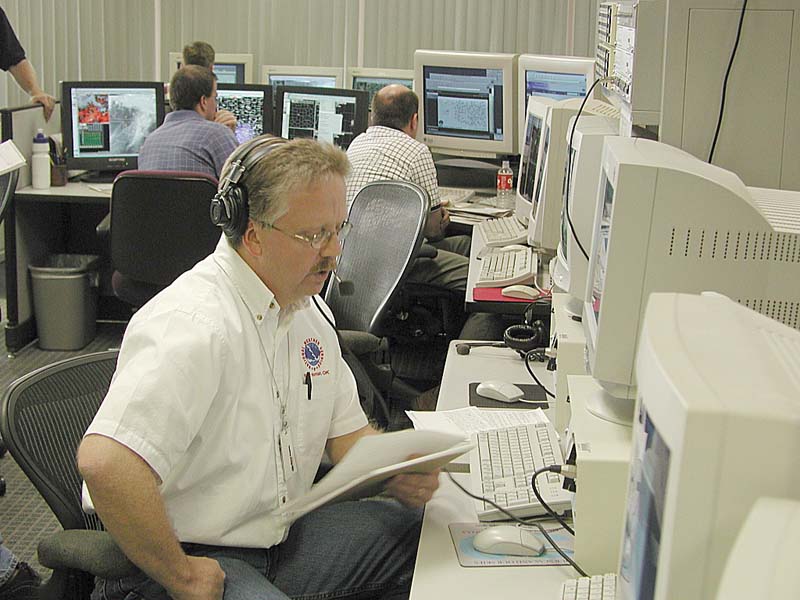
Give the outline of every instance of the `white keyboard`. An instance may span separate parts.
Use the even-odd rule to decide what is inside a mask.
[[[500,247],[512,244],[526,243],[528,231],[526,226],[522,225],[514,216],[508,216],[484,221],[474,226],[478,230],[484,241],[486,246],[495,247]]]
[[[567,581],[562,586],[562,592],[558,600],[614,600],[616,593],[616,585],[617,577],[615,573],[603,575],[598,575],[590,577],[583,577]]]
[[[466,201],[472,198],[475,194],[474,190],[466,188],[455,188],[438,186],[440,202],[447,205],[452,206],[457,203]]]
[[[530,424],[481,432],[476,435],[476,449],[470,453],[470,467],[472,491],[476,494],[492,500],[516,516],[524,517],[547,514],[534,495],[530,479],[536,470],[546,466],[563,464],[562,454],[554,428],[549,422]],[[572,493],[562,488],[562,475],[547,472],[537,477],[537,487],[542,497],[553,510],[559,513],[571,508]],[[481,521],[501,520],[509,518],[489,504],[481,500],[475,500],[476,513]]]
[[[482,254],[480,266],[480,272],[474,287],[503,287],[514,284],[531,284],[534,280],[537,269],[537,257],[528,246],[520,249],[508,250],[501,248],[490,248],[488,253]]]

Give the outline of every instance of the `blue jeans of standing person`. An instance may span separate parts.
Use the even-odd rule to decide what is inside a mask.
[[[4,584],[11,576],[18,561],[14,555],[3,543],[3,538],[0,532],[0,585]]]
[[[408,598],[418,544],[422,511],[405,508],[394,500],[372,499],[332,504],[313,511],[293,524],[286,541],[269,549],[249,549],[187,544],[183,545],[187,554],[215,558],[226,574],[224,600],[349,599]],[[142,573],[122,580],[100,580],[92,596],[93,600],[120,600],[128,598],[142,598],[148,600],[168,600],[168,595],[162,587]]]

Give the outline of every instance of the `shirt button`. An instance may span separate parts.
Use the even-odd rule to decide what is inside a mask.
[[[261,321],[263,319],[263,315],[261,314],[256,314],[256,319],[257,321]]]
[[[274,309],[275,306],[275,302],[273,301],[272,300],[269,306],[270,309]]]

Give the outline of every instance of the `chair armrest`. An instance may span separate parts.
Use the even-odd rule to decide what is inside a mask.
[[[61,531],[41,541],[38,546],[38,560],[44,566],[54,570],[75,569],[87,572],[104,579],[116,579],[136,574],[140,571],[125,555],[120,549],[109,533],[102,531],[76,529]]]
[[[106,215],[96,227],[96,235],[98,239],[102,242],[106,242],[109,238],[110,234],[110,213]]]
[[[343,345],[356,356],[361,356],[379,351],[384,351],[388,349],[388,341],[385,339],[366,332],[351,330],[340,330],[339,332]]]
[[[437,256],[438,252],[437,248],[426,242],[423,242],[414,258],[434,258]]]

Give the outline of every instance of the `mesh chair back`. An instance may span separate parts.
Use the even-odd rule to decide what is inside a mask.
[[[110,216],[111,259],[115,270],[126,278],[161,287],[169,285],[181,274],[212,253],[220,237],[220,231],[210,220],[210,202],[216,192],[217,184],[215,179],[205,174],[161,171],[127,171],[117,176],[112,189]]]
[[[108,390],[117,361],[118,351],[114,350],[67,359],[39,369],[13,382],[4,396],[0,413],[0,430],[11,454],[53,511],[64,529],[103,529],[96,516],[85,514],[81,509],[81,479],[77,469],[75,457],[78,445]]]
[[[354,293],[349,296],[341,295],[337,284],[333,281],[328,287],[325,299],[335,315],[338,328],[380,334],[379,326],[401,282],[410,270],[412,261],[423,241],[423,231],[429,211],[430,202],[426,192],[415,184],[399,181],[378,181],[366,185],[354,198],[349,215],[353,228],[344,243],[337,272],[342,279],[354,282]]]
[[[0,223],[4,219],[5,215],[15,191],[17,184],[19,171],[17,168],[16,170],[0,175]]]

